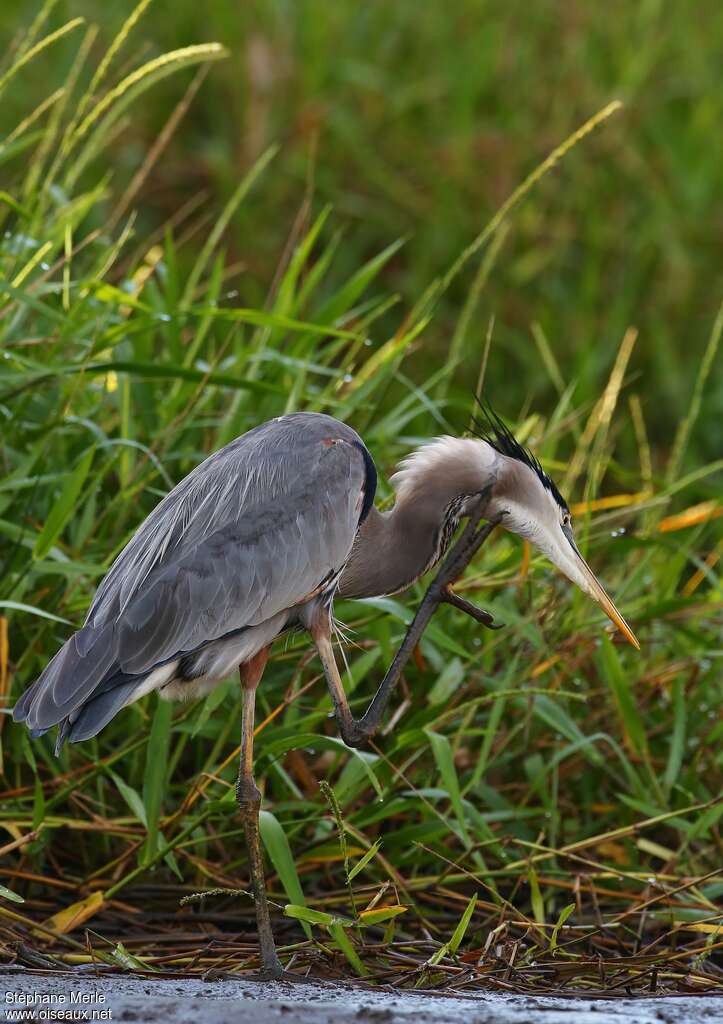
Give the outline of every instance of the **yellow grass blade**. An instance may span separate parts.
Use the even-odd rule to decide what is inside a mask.
[[[65,87],[60,87],[43,100],[35,109],[20,122],[16,126],[7,136],[0,145],[0,153],[7,149],[12,143],[30,129],[40,117],[62,97],[65,91]]]
[[[639,505],[649,500],[652,496],[652,491],[644,490],[630,494],[618,494],[576,503],[571,506],[571,512],[575,515],[582,515],[587,513]]]
[[[62,94],[54,105],[45,132],[31,161],[29,171],[24,184],[24,195],[31,198],[42,178],[43,184],[43,191],[46,198],[49,190],[49,186],[54,182],[63,157],[63,148],[57,140],[68,103],[73,99],[77,82],[94,45],[98,32],[97,26],[90,24],[85,33],[66,76]],[[46,168],[46,161],[54,152],[54,155]]]
[[[568,152],[601,124],[622,108],[622,103],[618,100],[614,100],[591,117],[554,149],[549,154],[508,197],[485,227],[463,251],[442,279],[434,283],[421,299],[413,314],[414,322],[426,313],[429,300],[436,300],[446,289],[467,263],[496,232],[511,212],[546,174],[553,169]]]
[[[642,406],[638,394],[630,396],[629,403],[637,445],[639,451],[641,479],[645,489],[652,492],[652,460],[650,447],[642,411]]]
[[[38,12],[21,42],[18,48],[17,53],[19,57],[26,53],[33,44],[43,26],[46,22],[52,11],[57,5],[60,0],[46,0]]]
[[[105,902],[103,891],[95,891],[90,895],[63,909],[43,922],[44,928],[63,934],[67,933],[79,927],[96,914],[103,907]]]
[[[128,17],[117,34],[100,62],[87,90],[80,100],[76,117],[70,127],[70,135],[85,111],[88,105],[106,76],[113,59],[120,50],[133,29],[151,2],[151,0],[141,0]]]
[[[34,46],[20,57],[5,73],[0,79],[0,95],[15,75],[41,52],[56,41],[86,22],[83,17],[73,19],[57,30],[42,39]]]
[[[534,679],[537,678],[562,659],[562,655],[556,654],[543,661],[534,667],[530,674],[530,678]]]
[[[604,445],[609,427],[622,385],[625,373],[638,333],[635,328],[631,327],[626,330],[619,349],[603,395],[593,408],[570,464],[565,480],[563,492],[570,492],[586,464],[601,468],[603,460],[599,456]],[[590,449],[597,437],[596,447],[597,456],[591,457]],[[592,480],[590,490],[594,493],[596,481]]]
[[[210,43],[189,46],[168,52],[144,64],[129,74],[100,100],[80,124],[73,135],[72,142],[76,142],[83,138],[94,124],[130,89],[155,72],[171,66],[179,66],[204,60],[214,60],[227,56],[227,50],[220,43]]]
[[[679,513],[667,517],[661,520],[658,525],[658,532],[673,532],[703,523],[723,515],[723,504],[713,499],[695,505]]]
[[[685,597],[691,596],[700,585],[706,577],[706,573],[701,569],[697,569],[696,571],[687,582],[683,588],[682,592]],[[706,565],[710,570],[716,565],[720,558],[721,552],[723,549],[723,541],[721,541],[715,550],[709,553],[705,560]]]

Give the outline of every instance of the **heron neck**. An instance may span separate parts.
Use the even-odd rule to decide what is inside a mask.
[[[432,565],[443,549],[446,529],[450,526],[446,514],[448,502],[440,507],[422,510],[403,501],[399,501],[391,511],[383,512],[372,506],[358,533],[351,555],[341,579],[338,591],[338,596],[356,598],[394,594],[408,587]]]

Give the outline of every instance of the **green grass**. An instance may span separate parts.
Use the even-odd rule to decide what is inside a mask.
[[[334,256],[334,273],[346,277],[395,238],[409,238],[381,276],[386,291],[411,303],[458,254],[541,157],[596,110],[618,97],[626,110],[543,183],[512,226],[471,319],[454,385],[467,399],[490,314],[496,315],[495,358],[488,366],[492,392],[505,395],[510,408],[550,409],[557,396],[555,382],[539,370],[533,324],[539,324],[553,349],[565,383],[575,382],[578,403],[593,401],[623,333],[632,323],[641,332],[629,383],[641,394],[650,430],[663,455],[678,419],[684,414],[700,357],[719,303],[723,156],[716,141],[723,111],[719,71],[723,10],[717,0],[698,0],[694,17],[688,5],[662,0],[601,4],[458,1],[454,6],[401,0],[393,5],[271,0],[234,5],[201,5],[179,0],[172,15],[157,1],[148,6],[110,69],[108,83],[167,49],[219,39],[231,53],[207,78],[143,192],[138,221],[141,237],[178,214],[196,197],[207,199],[182,220],[193,250],[245,171],[274,141],[282,145],[274,170],[234,218],[225,240],[231,263],[243,263],[243,295],[248,305],[262,306],[306,190],[313,187],[315,212],[328,203],[334,207],[333,228],[344,232]],[[113,142],[113,176],[119,190],[131,179],[185,91],[190,75],[163,80],[132,110],[132,119]],[[28,66],[4,95],[0,123],[9,130],[64,80],[85,27],[57,42],[33,69]],[[473,278],[468,273],[452,288],[406,374],[420,384],[440,366]],[[133,4],[63,0],[50,12],[48,28],[79,15],[103,28],[90,49],[86,82]],[[693,453],[701,461],[717,458],[723,444],[723,398],[720,387],[705,394],[705,429],[695,433]],[[6,0],[0,11],[0,31],[10,41],[37,13],[40,0]],[[618,441],[632,464],[635,444],[623,430]],[[396,321],[391,313],[383,325],[390,332]]]
[[[145,21],[122,39],[100,81],[102,47],[87,25],[73,25],[21,66],[45,35],[63,28],[59,8],[31,41],[18,39],[0,74],[6,134],[22,126],[2,149],[0,351],[0,692],[10,705],[81,618],[108,564],[162,495],[209,452],[262,420],[296,408],[329,411],[360,429],[381,470],[380,501],[397,458],[433,433],[464,430],[483,363],[489,394],[568,494],[583,548],[643,642],[640,654],[606,638],[597,609],[504,532],[488,545],[464,580],[464,591],[507,625],[491,635],[447,608],[434,619],[399,695],[400,719],[369,751],[351,752],[338,740],[317,662],[303,636],[280,643],[259,695],[256,767],[264,792],[264,828],[279,934],[302,966],[321,950],[330,969],[436,986],[481,958],[486,982],[545,988],[551,984],[684,988],[715,984],[708,963],[720,945],[721,635],[719,423],[715,379],[722,319],[711,253],[719,153],[707,134],[722,97],[705,89],[720,15],[673,38],[677,8],[644,4],[635,18],[566,26],[575,46],[548,69],[555,23],[550,6],[524,20],[520,7],[479,25],[472,4],[449,25],[402,4],[384,17],[339,8],[322,21],[311,4],[269,6],[216,25],[182,4],[173,39]],[[178,913],[181,896],[246,885],[242,832],[232,800],[241,706],[233,680],[199,705],[173,707],[147,699],[120,714],[97,738],[53,757],[50,737],[34,742],[2,716],[0,819],[11,845],[0,878],[26,904],[0,903],[0,944],[46,946],[29,926],[97,891],[107,903],[87,909],[90,945],[114,963],[152,969],[169,950],[179,967],[217,965],[222,955],[175,939],[207,919],[231,933],[252,908],[241,895],[208,895]],[[364,708],[423,592],[400,598],[338,604],[338,614],[353,630],[348,686],[356,708]],[[283,43],[299,89],[276,82],[270,100],[237,87],[239,39],[275,54]],[[154,132],[194,80],[189,61],[209,73],[165,152],[127,192]],[[538,182],[545,158],[618,93],[628,105],[577,142]],[[199,150],[217,195],[191,201],[197,187],[174,162]],[[683,111],[650,92],[672,51]],[[299,122],[314,100],[328,116],[314,161]],[[80,929],[46,948],[70,964],[89,957]],[[236,102],[249,120],[240,157],[226,116]],[[167,939],[153,938],[132,907],[158,914]],[[498,49],[509,40],[528,77],[519,82]],[[218,63],[223,48],[185,49],[198,39],[217,39],[236,56]],[[232,967],[256,962],[244,943],[233,949]],[[147,38],[184,50],[170,64]],[[461,264],[458,257],[480,236],[485,243]],[[498,173],[484,175],[485,146]]]

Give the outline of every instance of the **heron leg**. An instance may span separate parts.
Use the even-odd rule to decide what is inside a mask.
[[[259,942],[264,973],[271,978],[281,978],[284,973],[276,951],[271,925],[265,884],[259,827],[259,816],[261,796],[253,778],[253,750],[255,694],[268,658],[268,648],[265,648],[239,667],[242,690],[242,735],[239,772],[236,787],[236,795],[244,825],[252,889],[254,898]]]
[[[331,626],[329,614],[321,613],[309,627],[320,656],[342,737],[347,745],[355,747],[362,745],[378,731],[391,694],[421,637],[438,606],[443,603],[450,603],[490,628],[498,628],[491,615],[454,594],[451,588],[500,520],[496,518],[483,526],[478,526],[485,512],[486,496],[483,494],[460,538],[447,556],[428,589],[402,642],[369,707],[361,719],[354,720],[343,686],[331,643]]]

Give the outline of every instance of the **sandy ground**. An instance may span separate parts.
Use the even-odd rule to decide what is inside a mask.
[[[455,997],[363,990],[349,986],[309,983],[268,983],[252,981],[146,980],[130,977],[83,975],[37,974],[22,970],[0,969],[1,1020],[107,1020],[147,1024],[219,1024],[275,1022],[290,1024],[334,1024],[338,1021],[377,1024],[524,1024],[656,1024],[712,1024],[723,1021],[723,998],[692,997],[604,1000],[488,995]]]

